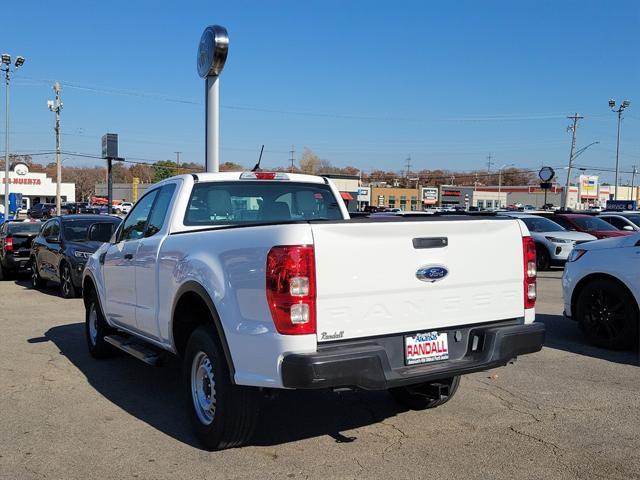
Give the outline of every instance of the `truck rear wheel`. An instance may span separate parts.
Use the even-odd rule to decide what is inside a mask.
[[[194,331],[188,341],[184,357],[183,370],[184,383],[196,436],[207,449],[216,450],[240,446],[250,439],[256,424],[258,409],[258,392],[253,388],[234,385],[221,347],[211,328],[201,326]]]
[[[389,388],[389,392],[396,402],[412,410],[421,410],[438,407],[449,401],[455,394],[458,388],[460,381],[460,376],[457,376],[437,381],[401,387]]]

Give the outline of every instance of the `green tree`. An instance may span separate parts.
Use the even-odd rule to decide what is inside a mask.
[[[161,160],[163,161],[158,161],[152,164],[153,171],[153,182],[155,183],[170,177],[176,175],[176,170],[177,166],[176,162],[169,160]]]

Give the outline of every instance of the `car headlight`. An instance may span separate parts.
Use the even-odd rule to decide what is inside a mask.
[[[574,248],[570,253],[567,259],[567,262],[574,262],[581,258],[587,251],[588,250]]]
[[[80,258],[87,259],[91,257],[93,253],[94,252],[79,251],[75,251],[74,254],[75,257]]]
[[[554,243],[567,244],[573,242],[570,240],[553,237],[544,237],[548,240]]]

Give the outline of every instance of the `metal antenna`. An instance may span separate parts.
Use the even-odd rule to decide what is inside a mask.
[[[260,169],[260,164],[262,156],[264,149],[264,144],[263,144],[260,152],[258,161],[252,170],[253,172],[261,170]]]

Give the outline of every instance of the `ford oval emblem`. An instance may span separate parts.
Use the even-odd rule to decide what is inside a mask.
[[[416,277],[420,280],[426,282],[430,282],[432,283],[443,279],[447,276],[449,272],[447,268],[443,266],[439,265],[432,265],[430,266],[424,266],[419,268],[416,273]]]

